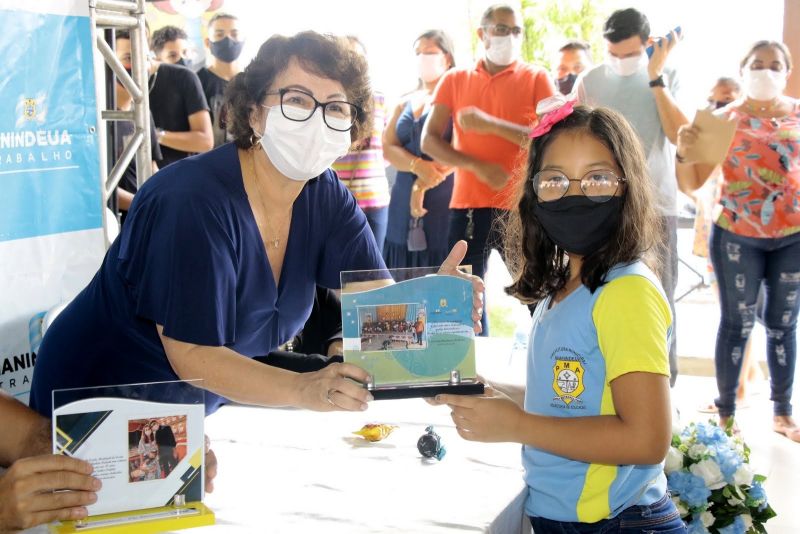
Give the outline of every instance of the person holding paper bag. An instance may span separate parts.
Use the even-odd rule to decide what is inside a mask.
[[[767,357],[770,371],[771,399],[774,403],[774,430],[800,443],[800,428],[792,417],[791,396],[796,358],[795,332],[800,301],[800,103],[782,94],[792,67],[791,57],[784,44],[773,41],[759,41],[753,45],[740,64],[746,98],[709,116],[698,115],[693,124],[680,127],[677,146],[678,180],[682,189],[694,191],[704,184],[719,163],[722,167],[723,182],[717,201],[718,215],[712,228],[709,250],[719,285],[721,314],[715,356],[719,396],[715,401],[722,424],[735,414],[736,393],[745,347],[755,320],[757,296],[762,282],[765,288],[764,320],[767,331]],[[725,155],[714,154],[714,147],[726,146]]]
[[[254,361],[291,339],[303,326],[311,310],[316,286],[339,289],[341,271],[386,269],[365,215],[329,166],[369,131],[372,98],[366,62],[343,38],[306,31],[290,37],[273,36],[262,45],[255,59],[227,85],[228,128],[235,140],[209,152],[178,161],[155,174],[135,196],[124,230],[111,246],[97,275],[56,319],[43,337],[34,372],[30,405],[45,416],[51,413],[51,393],[53,389],[202,378],[207,414],[228,400],[259,406],[293,406],[321,411],[366,409],[371,396],[362,385],[369,376],[360,366],[338,362],[316,372],[296,373]],[[466,242],[457,243],[441,270],[452,275],[466,252]],[[475,296],[473,318],[480,321],[481,299]],[[470,277],[478,296],[484,289],[481,280]]]

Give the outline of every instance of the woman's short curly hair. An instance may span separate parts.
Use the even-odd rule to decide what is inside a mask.
[[[353,143],[371,133],[372,93],[366,59],[354,52],[346,38],[309,31],[305,31],[292,36],[273,36],[261,46],[258,53],[245,69],[231,80],[225,92],[226,112],[226,126],[238,148],[251,148],[254,133],[250,123],[250,114],[262,101],[277,76],[287,68],[291,59],[296,58],[305,70],[321,77],[341,82],[348,100],[360,109],[350,133]]]

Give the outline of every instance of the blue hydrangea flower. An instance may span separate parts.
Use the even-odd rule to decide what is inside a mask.
[[[695,514],[691,522],[687,524],[688,530],[688,534],[710,534],[709,530],[705,527],[699,516],[699,514]]]
[[[746,527],[743,520],[741,516],[737,516],[732,524],[722,528],[718,528],[719,534],[746,534]]]
[[[754,484],[747,492],[748,496],[753,500],[758,507],[759,512],[764,510],[767,506],[767,496],[765,491],[760,484]]]
[[[716,445],[728,444],[729,438],[723,429],[715,425],[701,422],[696,425],[696,441],[710,447]]]
[[[692,509],[705,508],[707,501],[711,494],[711,490],[707,488],[703,479],[687,471],[676,471],[668,474],[668,487],[673,494],[679,495],[681,500],[686,503]]]
[[[714,447],[715,456],[715,460],[719,467],[726,481],[730,484],[734,484],[734,476],[736,472],[743,463],[741,456],[727,444],[719,444]]]

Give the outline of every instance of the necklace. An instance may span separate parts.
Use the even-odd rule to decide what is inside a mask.
[[[780,102],[780,98],[777,98],[769,102],[769,104],[761,106],[754,106],[748,99],[746,102],[747,108],[752,112],[756,112],[756,111],[764,113],[773,111],[777,106]]]
[[[273,238],[268,240],[268,244],[277,249],[280,243],[280,239],[278,231],[285,223],[287,219],[291,216],[292,210],[290,208],[287,214],[277,227],[275,232],[270,232],[267,215],[268,211],[264,203],[262,192],[260,186],[260,181],[258,177],[255,162],[255,154],[251,150],[250,155],[251,155],[250,162],[252,175],[255,182],[259,200],[263,213],[265,229],[267,234],[271,234]]]

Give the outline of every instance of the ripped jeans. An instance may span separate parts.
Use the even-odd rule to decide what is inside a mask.
[[[738,235],[713,225],[711,233],[709,252],[719,286],[721,318],[717,336],[715,359],[716,374],[719,396],[715,402],[722,417],[732,416],[735,411],[735,399],[745,347],[755,322],[756,304],[760,286],[764,285],[763,318],[767,333],[767,358],[771,383],[771,399],[774,403],[774,415],[792,415],[791,397],[796,359],[796,328],[800,298],[800,233],[781,238],[751,238]]]

